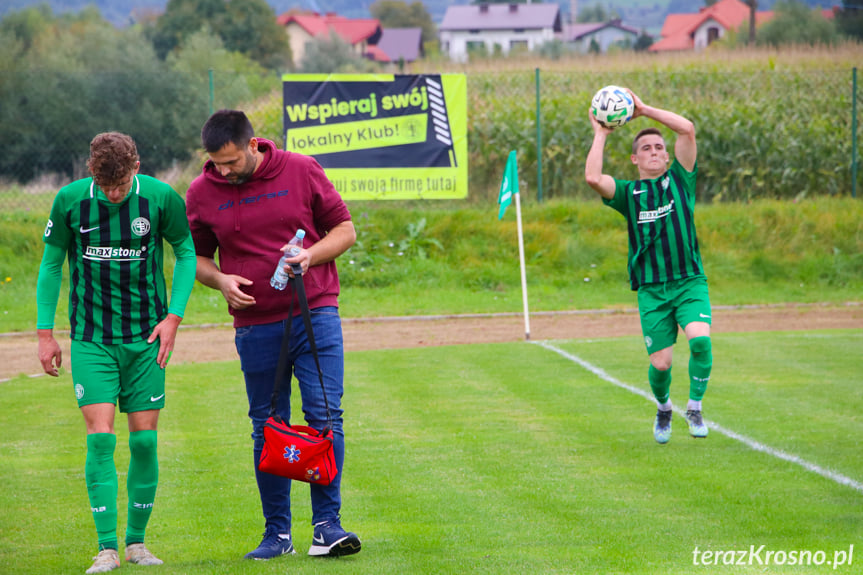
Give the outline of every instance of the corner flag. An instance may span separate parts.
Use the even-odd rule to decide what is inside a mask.
[[[517,162],[517,154],[514,149],[509,154],[505,167],[498,200],[499,206],[499,221],[503,217],[506,210],[514,198],[516,207],[516,217],[521,278],[526,340],[530,340],[530,330],[524,248],[521,214]]]
[[[510,152],[505,168],[499,194],[498,203],[500,204],[499,213],[499,221],[504,216],[506,209],[510,204],[512,200],[512,194],[519,194],[518,185],[518,171],[517,167],[516,150]]]

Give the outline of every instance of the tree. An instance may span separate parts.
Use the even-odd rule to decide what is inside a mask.
[[[201,29],[205,24],[214,20],[225,8],[223,0],[169,0],[164,13],[158,19],[154,28],[150,33],[153,44],[157,54],[161,59],[165,59],[169,53],[182,44],[183,40]]]
[[[39,6],[27,8],[18,12],[10,13],[0,21],[0,34],[8,38],[13,37],[19,42],[25,50],[29,50],[35,41],[46,29],[54,19],[50,6],[46,4],[40,4]]]
[[[5,136],[0,142],[0,174],[23,181],[46,172],[62,173],[76,178],[87,175],[84,165],[90,140],[99,132],[114,130],[126,132],[135,139],[142,159],[142,172],[151,174],[187,157],[197,145],[202,118],[194,117],[188,105],[194,98],[184,78],[170,70],[157,58],[150,42],[135,28],[118,29],[102,18],[97,9],[89,8],[79,13],[49,18],[27,48],[8,31],[0,32],[0,42],[4,56],[15,56],[14,60],[5,57],[0,80],[0,132]],[[17,54],[6,52],[7,44],[17,45]]]
[[[226,12],[215,21],[215,31],[223,40],[228,50],[242,53],[270,69],[283,69],[288,66],[292,59],[287,33],[284,27],[277,23],[274,11],[265,0],[229,0],[227,4]]]
[[[654,42],[654,38],[650,35],[643,29],[639,35],[636,39],[633,45],[633,50],[638,52],[642,51],[646,51]]]
[[[165,12],[159,17],[150,35],[158,57],[165,59],[170,52],[181,46],[186,39],[206,26],[223,41],[226,49],[242,53],[270,68],[283,68],[292,60],[286,30],[277,23],[274,11],[265,0],[169,0]]]
[[[610,20],[620,19],[619,13],[613,8],[607,12],[601,3],[596,3],[591,7],[587,7],[578,11],[577,22],[585,23],[592,22],[598,23],[612,21]]]
[[[817,11],[796,0],[781,0],[774,5],[775,16],[759,28],[756,35],[756,44],[775,46],[791,44],[833,44],[839,40],[839,35],[834,23],[827,20]]]
[[[215,108],[233,108],[262,96],[277,87],[273,82],[274,78],[259,64],[243,54],[226,50],[222,40],[205,27],[187,39],[181,48],[170,53],[166,61],[172,70],[184,77],[196,99],[189,107],[191,113],[198,113],[202,124],[209,113],[207,96],[210,90],[210,71],[213,71]]]
[[[836,12],[836,25],[839,31],[854,38],[863,39],[863,0],[843,0],[841,9]]]
[[[374,63],[359,57],[347,42],[335,33],[331,32],[328,38],[316,38],[308,44],[302,61],[300,65],[300,73],[324,73],[372,71],[376,69]]]
[[[389,28],[418,27],[422,29],[422,43],[433,41],[437,38],[437,29],[429,13],[422,2],[414,1],[409,5],[401,0],[377,0],[369,9],[372,17],[380,21],[382,28]]]
[[[745,0],[749,7],[749,45],[754,44],[756,40],[756,15],[758,7],[758,0]]]

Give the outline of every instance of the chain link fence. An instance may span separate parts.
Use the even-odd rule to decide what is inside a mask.
[[[860,101],[854,69],[784,71],[766,70],[728,72],[720,68],[673,71],[647,70],[626,73],[564,70],[512,70],[468,73],[469,201],[490,202],[496,199],[508,151],[517,149],[523,200],[530,202],[556,198],[596,198],[583,180],[584,160],[594,135],[587,114],[592,93],[606,84],[631,87],[646,104],[677,111],[695,122],[699,148],[699,196],[702,201],[747,201],[762,197],[794,199],[815,195],[855,195],[862,181],[856,166],[856,136]],[[281,78],[274,76],[252,81],[240,74],[218,72],[178,77],[148,76],[121,70],[82,74],[71,70],[61,75],[31,69],[0,81],[0,129],[5,135],[0,147],[0,211],[31,211],[47,214],[57,188],[85,175],[90,139],[101,131],[118,130],[131,134],[139,146],[143,172],[170,182],[181,194],[200,170],[204,157],[199,144],[200,127],[214,109],[239,108],[246,110],[258,134],[284,147]],[[629,159],[633,135],[651,122],[639,119],[611,134],[606,147],[605,172],[621,177],[636,177]]]

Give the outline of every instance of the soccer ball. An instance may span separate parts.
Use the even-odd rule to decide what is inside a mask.
[[[591,103],[590,113],[605,127],[612,129],[623,125],[631,119],[634,112],[634,101],[629,92],[618,86],[611,85],[601,88],[594,96]]]

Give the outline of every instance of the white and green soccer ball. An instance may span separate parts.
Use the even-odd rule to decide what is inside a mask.
[[[631,119],[634,112],[634,100],[628,91],[618,86],[610,85],[604,87],[597,91],[592,100],[590,112],[604,127],[613,129],[622,126]]]

